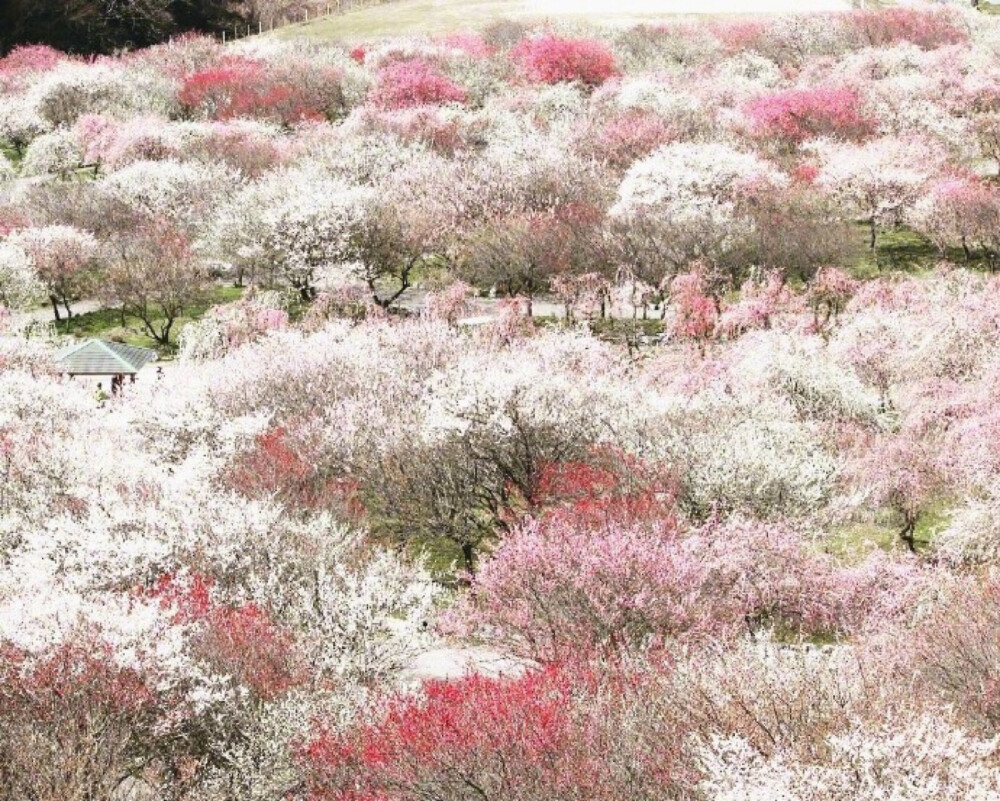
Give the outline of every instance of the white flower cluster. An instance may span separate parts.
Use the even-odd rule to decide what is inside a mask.
[[[717,142],[701,144],[683,142],[665,146],[631,167],[619,187],[618,201],[611,211],[612,215],[627,216],[640,210],[646,210],[676,221],[695,219],[705,215],[729,217],[734,199],[739,189],[762,183],[780,187],[788,179],[775,167],[754,154]]]
[[[175,88],[167,77],[152,70],[107,63],[89,65],[83,62],[66,61],[45,73],[26,92],[26,105],[51,127],[72,125],[80,115],[105,113],[124,118],[141,114],[153,114],[167,116],[176,109]]]
[[[83,153],[71,132],[64,127],[35,137],[26,149],[21,166],[21,173],[27,177],[53,175],[65,178],[83,163]]]
[[[997,761],[998,740],[980,740],[961,731],[940,716],[924,714],[895,726],[874,726],[858,721],[845,733],[830,736],[828,761],[818,764],[805,763],[779,753],[766,758],[739,737],[719,738],[702,748],[702,762],[709,775],[700,788],[711,801],[847,801],[851,799],[893,799],[897,801],[997,801],[1000,797],[1000,774]]]
[[[344,265],[351,235],[362,216],[365,204],[371,195],[369,191],[323,175],[320,171],[304,165],[294,170],[276,172],[261,181],[246,185],[218,212],[210,237],[230,260],[274,270],[296,288],[313,285],[323,275]]]
[[[814,140],[803,147],[815,155],[821,164],[816,183],[848,206],[853,206],[865,221],[873,220],[881,224],[900,221],[905,211],[919,196],[920,192],[942,161],[942,155],[939,150],[918,139],[901,140],[896,138],[886,137],[861,144],[839,143],[828,140]]]
[[[0,152],[0,185],[14,178],[16,174],[14,167],[10,161],[4,153]]]
[[[770,331],[747,334],[738,341],[729,357],[732,372],[744,380],[740,391],[774,393],[785,398],[792,405],[791,413],[813,421],[850,421],[877,426],[880,420],[880,399],[877,393],[859,379],[851,368],[835,361],[831,351],[820,338]]]
[[[143,212],[153,220],[167,220],[183,228],[197,230],[206,225],[206,211],[240,188],[241,176],[222,166],[171,160],[160,161],[137,161],[109,174],[98,183],[98,191],[108,198],[134,210]]]
[[[7,241],[0,241],[0,305],[9,309],[20,309],[30,306],[44,296],[44,289],[35,272],[33,263],[29,255],[22,247]]]

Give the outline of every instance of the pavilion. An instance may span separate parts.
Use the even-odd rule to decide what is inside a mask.
[[[60,372],[71,377],[80,376],[97,376],[122,377],[128,374],[133,382],[136,374],[148,363],[157,359],[157,354],[154,350],[98,339],[88,339],[65,348],[56,355],[55,362]]]

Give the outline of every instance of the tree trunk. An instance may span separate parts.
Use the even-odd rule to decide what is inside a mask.
[[[468,542],[463,542],[461,546],[463,559],[466,569],[470,574],[474,573],[475,561],[475,557],[473,545]]]
[[[870,229],[870,248],[873,252],[876,250],[877,238],[877,222],[874,216],[869,221]]]
[[[55,320],[57,323],[61,321],[60,311],[59,310],[58,299],[54,295],[50,295],[50,300],[54,313]]]
[[[915,535],[915,529],[916,521],[907,518],[906,522],[899,535],[906,545],[909,551],[914,554],[917,553]]]

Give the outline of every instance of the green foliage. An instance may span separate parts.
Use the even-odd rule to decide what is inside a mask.
[[[7,0],[0,4],[0,55],[21,44],[46,44],[69,53],[84,54],[107,54],[119,50],[145,47],[165,40],[172,34],[189,30],[215,32],[239,20],[240,16],[232,12],[229,0],[107,0]]]
[[[0,154],[6,157],[13,167],[17,169],[22,159],[23,154],[15,148],[4,143],[0,142]]]

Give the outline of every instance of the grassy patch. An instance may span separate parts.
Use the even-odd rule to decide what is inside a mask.
[[[394,36],[443,34],[465,30],[479,30],[500,19],[511,19],[527,21],[542,21],[551,17],[533,10],[527,0],[401,0],[397,2],[381,3],[282,27],[269,34],[282,38],[304,37],[321,40],[365,41]],[[609,24],[621,26],[636,25],[678,16],[676,10],[657,13],[627,13],[615,9],[612,3],[597,11],[591,11],[584,8],[561,15],[572,21],[595,24]],[[691,3],[691,13],[698,13],[697,3]]]
[[[211,287],[200,302],[192,306],[175,322],[170,335],[171,347],[165,348],[157,343],[146,332],[142,322],[126,314],[123,326],[121,313],[116,309],[102,309],[78,315],[68,320],[63,320],[55,326],[60,334],[74,335],[79,338],[101,338],[142,347],[153,348],[165,353],[172,353],[176,348],[177,336],[187,323],[200,319],[211,307],[240,300],[244,289],[218,285]]]
[[[937,249],[924,236],[904,227],[879,232],[876,249],[874,253],[866,245],[853,271],[856,277],[864,279],[876,277],[884,273],[898,271],[913,273],[924,273],[930,270],[941,258]],[[863,236],[867,242],[868,231],[867,226],[861,226]]]
[[[590,322],[591,331],[598,337],[608,336],[614,338],[634,333],[651,337],[663,334],[664,330],[664,322],[659,319],[608,319],[595,319]]]
[[[21,154],[14,148],[4,143],[0,143],[0,154],[6,157],[13,167],[16,169],[18,168],[22,158]]]
[[[618,340],[627,335],[642,335],[651,337],[661,335],[664,331],[664,323],[659,317],[659,312],[653,312],[657,317],[648,319],[614,318],[596,318],[589,320],[578,318],[568,321],[563,317],[540,315],[533,316],[533,322],[540,327],[557,328],[573,327],[586,324],[594,335],[600,338]]]
[[[519,3],[513,3],[508,0],[484,0],[478,3],[465,0],[401,0],[401,1],[354,9],[341,14],[333,14],[310,21],[289,25],[276,30],[273,35],[282,38],[306,37],[311,39],[357,41],[376,39],[385,37],[421,34],[442,34],[457,30],[482,28],[497,19],[517,10]]]
[[[890,552],[899,544],[896,530],[886,526],[873,523],[855,523],[838,528],[818,543],[822,550],[845,562],[856,562],[872,551],[879,549]]]
[[[904,551],[907,547],[898,535],[902,527],[888,510],[880,510],[873,522],[850,524],[837,529],[819,543],[821,550],[849,563],[858,561],[877,548],[887,552]],[[915,533],[916,546],[919,554],[928,551],[935,538],[950,523],[952,515],[952,505],[950,501],[942,499],[930,505],[917,522]]]
[[[422,540],[410,543],[406,550],[407,556],[411,559],[421,562],[431,575],[435,581],[445,586],[455,586],[457,582],[457,576],[462,570],[464,566],[463,556],[460,547],[452,541],[444,538],[433,540]]]
[[[874,254],[867,246],[868,226],[859,226],[865,244],[853,269],[854,276],[863,280],[894,272],[904,272],[915,275],[927,275],[942,261],[981,270],[991,269],[989,263],[975,252],[968,258],[961,248],[948,248],[943,255],[927,238],[912,229],[901,227],[880,232]]]

